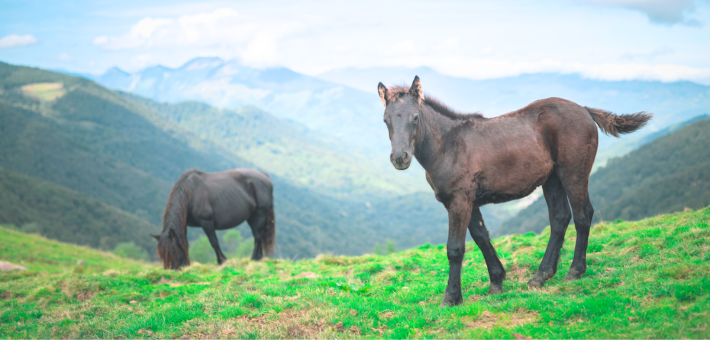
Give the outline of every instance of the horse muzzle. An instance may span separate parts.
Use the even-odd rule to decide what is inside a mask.
[[[409,152],[403,151],[391,152],[390,158],[391,162],[395,168],[399,170],[403,170],[407,169],[410,165],[412,160],[412,154]]]

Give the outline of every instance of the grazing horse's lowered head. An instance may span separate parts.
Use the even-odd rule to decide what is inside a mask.
[[[158,241],[158,245],[157,249],[160,257],[163,260],[165,269],[178,269],[182,267],[190,265],[190,262],[188,254],[188,243],[185,235],[178,235],[179,233],[171,229],[164,232],[160,235],[150,235]]]

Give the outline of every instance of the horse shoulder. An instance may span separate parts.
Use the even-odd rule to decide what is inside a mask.
[[[210,220],[213,216],[213,208],[211,203],[212,199],[212,194],[209,187],[206,183],[204,179],[202,179],[195,182],[193,189],[192,198],[190,204],[190,210],[192,215],[197,219]]]

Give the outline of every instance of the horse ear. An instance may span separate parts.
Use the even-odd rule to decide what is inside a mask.
[[[160,240],[160,235],[156,235],[150,234],[152,237],[158,241]]]
[[[409,91],[410,95],[414,96],[416,98],[421,101],[424,98],[421,86],[421,82],[419,77],[415,75],[415,77]]]
[[[378,92],[381,100],[384,106],[386,107],[387,97],[387,89],[385,85],[381,82],[379,82],[378,87]]]

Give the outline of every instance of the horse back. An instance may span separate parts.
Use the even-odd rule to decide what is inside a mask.
[[[235,169],[221,172],[202,174],[195,188],[191,204],[193,217],[197,220],[201,219],[214,221],[217,229],[226,229],[242,223],[250,217],[256,209],[264,205],[271,206],[271,183],[267,176],[260,172],[248,169]]]
[[[472,159],[472,176],[476,191],[475,195],[479,204],[499,203],[527,196],[537,187],[543,184],[552,173],[562,167],[575,166],[581,163],[590,167],[593,162],[597,145],[597,133],[596,126],[586,109],[570,101],[558,98],[549,98],[534,102],[522,109],[478,124],[471,130],[467,148]]]

